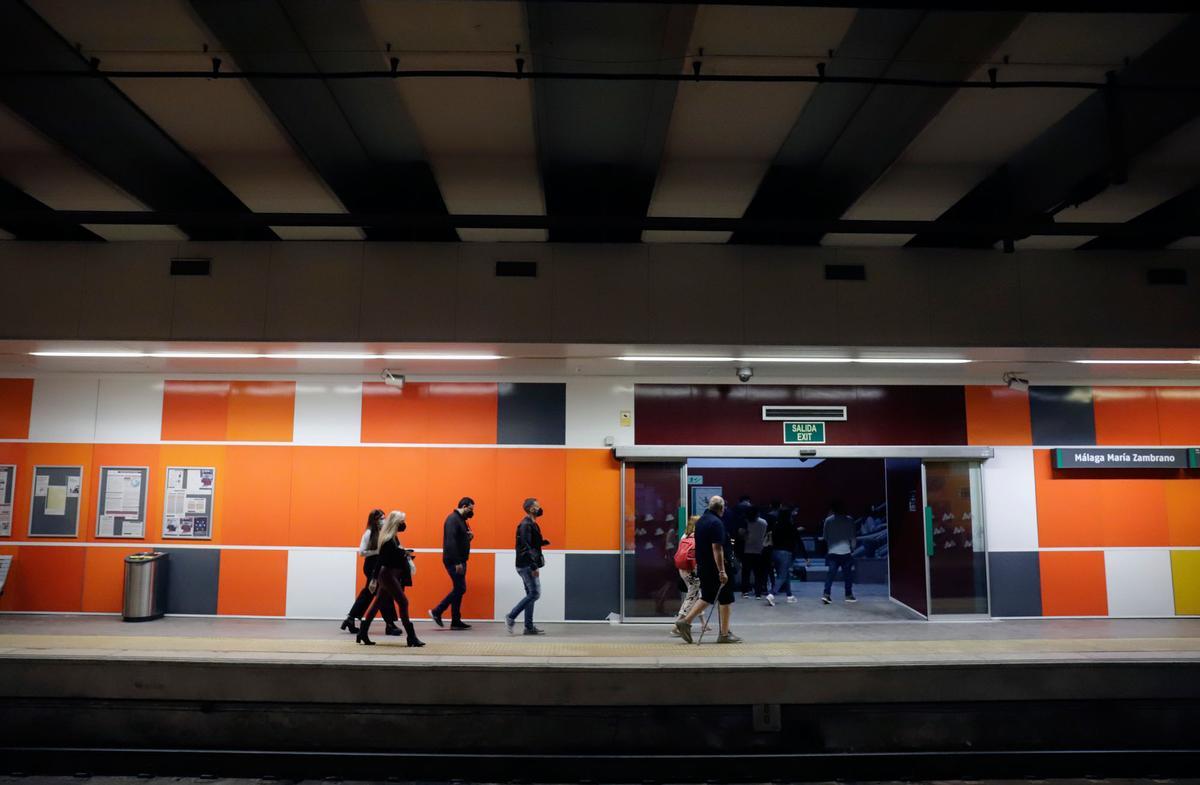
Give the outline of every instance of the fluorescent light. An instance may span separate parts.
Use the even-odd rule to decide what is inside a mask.
[[[741,361],[736,358],[725,356],[701,356],[679,355],[626,355],[615,358],[622,361],[639,362],[730,362]]]
[[[445,361],[489,361],[505,359],[504,356],[492,354],[375,354],[353,353],[273,353],[165,351],[151,352],[129,351],[31,351],[30,356],[73,358],[144,358],[167,359],[271,359],[294,360],[374,360]]]
[[[852,362],[872,364],[964,364],[971,363],[973,360],[958,358],[856,358]]]
[[[390,360],[427,361],[491,361],[505,359],[505,356],[492,354],[424,354],[416,353],[358,354],[336,353],[272,353],[263,356],[270,359],[315,360]]]
[[[1200,365],[1200,360],[1151,359],[1149,360],[1117,360],[1095,359],[1086,359],[1084,360],[1073,360],[1072,362],[1078,364],[1124,365],[1183,365],[1187,364]]]
[[[82,351],[78,352],[72,351],[36,351],[28,353],[30,356],[51,357],[86,358],[133,358],[147,356],[142,352],[108,351]]]
[[[154,358],[175,359],[252,359],[261,358],[266,355],[254,353],[220,352],[198,352],[176,351],[149,352],[145,356]]]
[[[854,362],[854,360],[849,358],[829,357],[747,357],[739,359],[741,362],[764,363],[837,363],[842,364]]]

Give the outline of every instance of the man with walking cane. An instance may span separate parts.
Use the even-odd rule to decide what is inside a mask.
[[[717,642],[721,644],[739,643],[743,640],[730,631],[731,606],[734,601],[734,593],[729,576],[726,571],[728,539],[721,517],[726,504],[721,496],[712,496],[709,502],[708,509],[697,523],[695,533],[695,547],[697,570],[700,581],[700,598],[685,617],[674,623],[679,636],[689,643],[693,642],[691,624],[694,619],[714,604],[719,605],[719,634]]]

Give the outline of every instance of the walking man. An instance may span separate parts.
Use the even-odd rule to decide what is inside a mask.
[[[505,617],[506,628],[511,635],[514,631],[515,621],[518,614],[524,613],[524,635],[539,635],[545,633],[542,629],[535,627],[533,621],[533,610],[535,602],[540,598],[540,570],[545,564],[542,548],[551,543],[543,538],[537,519],[543,515],[544,511],[537,499],[532,497],[524,500],[522,507],[526,515],[518,524],[516,532],[516,568],[523,581],[525,595]]]
[[[844,581],[845,601],[849,603],[857,602],[853,589],[854,558],[853,553],[856,544],[855,521],[846,512],[845,504],[838,499],[831,503],[831,515],[824,520],[824,536],[827,546],[827,573],[821,603],[830,605],[832,584],[838,569],[842,570]]]
[[[691,627],[692,621],[714,603],[718,604],[719,616],[719,634],[717,642],[721,644],[741,643],[742,639],[730,632],[731,605],[734,601],[734,591],[727,571],[729,540],[721,516],[725,508],[723,497],[714,496],[710,499],[708,509],[696,524],[695,541],[695,554],[700,585],[700,598],[686,615],[674,624],[679,636],[689,643],[693,641]]]
[[[451,591],[428,613],[438,627],[444,627],[442,615],[449,606],[451,613],[450,630],[468,630],[471,625],[464,623],[461,617],[461,600],[466,591],[466,575],[471,541],[474,536],[467,521],[474,515],[474,501],[469,497],[463,497],[459,502],[457,508],[448,515],[444,523],[443,548],[443,563],[452,582]]]

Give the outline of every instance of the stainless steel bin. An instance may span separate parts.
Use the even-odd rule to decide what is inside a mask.
[[[168,560],[169,553],[153,551],[131,554],[125,558],[123,606],[123,620],[128,622],[147,621],[159,618],[165,613]]]

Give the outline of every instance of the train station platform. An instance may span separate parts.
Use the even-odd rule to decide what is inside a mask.
[[[1033,762],[1068,755],[1085,762],[1121,753],[1155,761],[1161,774],[1177,776],[1200,757],[1200,619],[808,623],[746,621],[736,628],[746,643],[688,645],[671,637],[663,624],[547,624],[545,637],[509,636],[501,624],[482,623],[463,633],[417,624],[428,646],[413,650],[375,624],[377,647],[362,647],[330,621],[169,618],[127,625],[114,616],[0,616],[0,719],[8,729],[4,751],[37,772],[82,765],[127,774],[131,754],[147,772],[183,774],[181,761],[242,777],[270,756],[300,757],[305,773],[380,776],[396,755],[420,770],[448,757],[493,779],[579,778],[578,765],[593,767],[596,779],[652,779],[686,774],[736,779],[769,761],[809,774],[902,772],[919,761],[956,762],[940,776],[972,771],[966,764],[990,755],[986,777],[1002,760],[1012,774],[1045,774]]]

